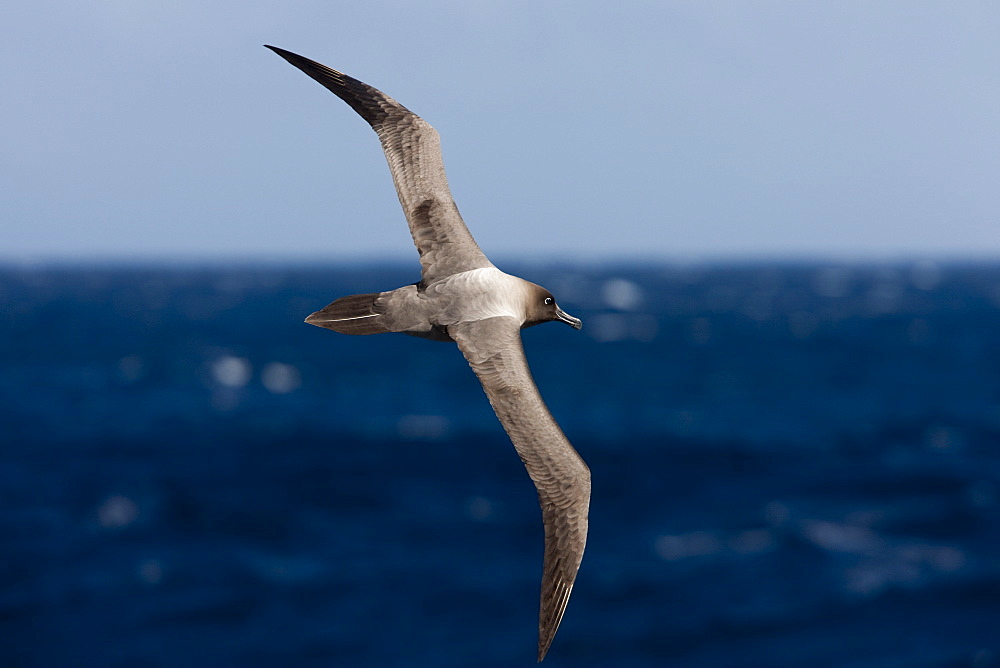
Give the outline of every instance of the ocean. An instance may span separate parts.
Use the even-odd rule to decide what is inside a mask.
[[[320,266],[6,264],[0,271],[0,666],[530,666],[535,658],[543,530],[534,489],[468,365],[453,345],[397,335],[350,337],[302,324],[304,316],[342,295],[397,287],[419,279],[416,264]],[[590,541],[569,607],[545,666],[800,667],[1000,667],[1000,265],[929,262],[857,263],[815,262],[731,264],[513,264],[502,268],[550,288],[567,311],[585,321],[581,333],[553,322],[522,333],[537,384],[558,422],[593,471]]]

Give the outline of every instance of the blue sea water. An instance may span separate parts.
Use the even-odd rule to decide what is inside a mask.
[[[533,487],[467,365],[454,346],[402,336],[348,337],[302,324],[303,317],[341,295],[392,288],[418,279],[415,266],[361,265],[334,270],[303,266],[80,267],[8,264],[0,275],[0,666],[526,666],[534,664],[543,531]],[[590,543],[564,623],[544,664],[551,666],[800,667],[998,666],[1000,656],[1000,266],[926,263],[870,264],[825,263],[728,265],[525,265],[504,268],[551,288],[567,311],[585,320],[582,333],[553,323],[523,332],[536,381],[556,418],[593,471]]]

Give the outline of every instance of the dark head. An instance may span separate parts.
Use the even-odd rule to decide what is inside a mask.
[[[537,285],[531,284],[524,323],[521,327],[528,327],[548,321],[561,321],[578,330],[582,328],[582,321],[569,315],[559,307],[551,293],[547,290]]]

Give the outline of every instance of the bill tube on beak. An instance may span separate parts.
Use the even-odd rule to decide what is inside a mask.
[[[571,316],[560,308],[556,308],[556,315],[559,320],[569,325],[579,331],[582,327],[582,321],[579,319]]]

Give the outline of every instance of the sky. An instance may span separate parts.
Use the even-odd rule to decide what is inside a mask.
[[[348,106],[261,45],[273,44],[334,67],[379,88],[425,118],[440,132],[452,192],[478,244],[492,257],[517,259],[910,258],[1000,258],[1000,2],[768,1],[535,1],[467,0],[379,1],[34,0],[0,5],[0,91],[0,261],[79,260],[333,260],[416,258],[376,135]]]

